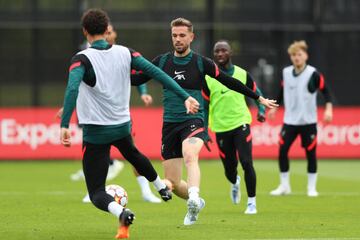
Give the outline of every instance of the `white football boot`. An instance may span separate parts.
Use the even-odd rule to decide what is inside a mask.
[[[184,225],[191,225],[195,223],[197,221],[199,212],[205,207],[205,203],[204,199],[200,198],[199,199],[198,201],[192,199],[188,199],[187,203],[188,209],[187,213],[184,219]]]
[[[290,185],[288,185],[280,184],[276,189],[270,192],[270,195],[275,196],[287,195],[291,194],[291,190]]]
[[[143,199],[145,202],[156,203],[160,203],[162,202],[160,198],[156,197],[152,192],[148,192],[148,193],[142,195]]]
[[[254,203],[248,203],[247,208],[245,211],[245,214],[257,214],[256,204]]]
[[[84,180],[85,178],[84,173],[82,169],[81,169],[76,172],[70,175],[70,179],[73,181],[77,181]]]
[[[319,194],[316,190],[315,188],[308,188],[307,195],[310,197],[318,197],[319,195]]]
[[[239,204],[240,202],[241,197],[240,184],[240,180],[241,182],[240,176],[237,176],[237,179],[235,184],[231,184],[230,195],[231,199],[234,204]]]

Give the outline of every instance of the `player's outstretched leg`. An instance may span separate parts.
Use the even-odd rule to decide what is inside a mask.
[[[189,198],[187,202],[187,206],[188,210],[186,215],[184,219],[184,225],[192,225],[197,221],[200,210],[205,207],[205,201],[199,197],[200,185],[200,170],[198,162],[199,153],[203,145],[203,140],[197,137],[191,137],[183,140],[182,146],[183,156],[188,177],[187,176],[188,192]]]
[[[188,187],[187,183],[183,180],[181,179],[182,175],[182,171],[183,159],[181,158],[176,158],[172,159],[168,159],[162,162],[164,169],[165,178],[163,180],[164,182],[171,191],[177,196],[181,198],[186,200],[189,198]]]
[[[149,159],[145,156],[137,149],[133,143],[133,138],[129,135],[129,136],[123,138],[111,144],[117,147],[127,161],[129,161],[140,175],[144,176],[149,182],[152,182],[155,188],[159,193],[161,197],[164,201],[169,201],[172,197],[171,193],[164,183],[160,178],[152,165]]]
[[[122,212],[119,217],[120,226],[119,226],[117,234],[115,237],[116,239],[120,239],[129,238],[129,227],[133,222],[135,218],[135,216],[133,212],[129,209],[124,208]]]

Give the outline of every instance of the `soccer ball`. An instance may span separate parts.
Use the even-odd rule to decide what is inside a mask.
[[[105,191],[106,189],[107,194],[112,195],[110,196],[114,197],[115,201],[121,205],[121,206],[126,207],[126,205],[128,202],[128,196],[126,191],[125,190],[125,189],[118,185],[113,184],[111,185],[107,185]]]

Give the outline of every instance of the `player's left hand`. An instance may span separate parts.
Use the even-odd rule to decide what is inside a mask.
[[[143,94],[142,96],[141,94],[141,99],[145,105],[146,106],[148,106],[152,104],[153,102],[152,96],[148,94]]]
[[[265,122],[266,120],[266,118],[264,114],[262,114],[258,113],[257,116],[257,121],[260,122]]]
[[[69,129],[67,128],[61,128],[60,137],[61,144],[65,146],[66,147],[70,147],[71,145],[71,134]]]
[[[272,100],[262,97],[261,95],[258,100],[261,104],[271,109],[274,108],[275,108],[279,106],[276,102],[276,100]]]
[[[204,141],[204,145],[209,152],[211,152],[210,144],[208,143],[211,143],[212,145],[213,142],[210,136],[208,136],[208,139]]]
[[[325,109],[324,114],[324,122],[326,123],[330,123],[332,121],[333,117],[333,113],[331,109]]]

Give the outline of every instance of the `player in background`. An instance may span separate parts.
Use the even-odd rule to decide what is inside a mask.
[[[205,75],[211,76],[229,88],[250,97],[271,108],[276,106],[275,101],[266,99],[258,95],[248,88],[241,82],[229,76],[225,73],[221,71],[213,61],[198,54],[190,49],[190,45],[194,38],[193,27],[192,23],[188,20],[183,18],[178,18],[171,22],[171,32],[172,42],[174,50],[156,57],[152,62],[162,69],[192,96],[200,102],[199,112],[194,115],[187,115],[180,98],[165,87],[163,93],[163,100],[164,110],[162,136],[162,145],[161,150],[166,181],[176,195],[186,200],[188,209],[184,219],[184,225],[190,225],[195,223],[198,217],[198,214],[205,205],[205,201],[199,196],[200,188],[200,170],[198,162],[199,154],[207,135],[204,130],[204,115],[203,100],[201,92],[205,84]],[[138,74],[131,76],[141,84],[152,78],[144,74]],[[187,172],[187,181],[182,180],[182,165],[184,162]]]
[[[171,194],[156,172],[148,158],[143,155],[134,145],[130,134],[131,122],[129,106],[131,82],[130,75],[131,69],[140,70],[158,80],[184,102],[187,112],[193,114],[198,111],[199,103],[163,72],[145,59],[137,52],[120,45],[111,45],[105,40],[109,19],[104,11],[97,9],[90,9],[84,13],[81,20],[83,32],[91,47],[80,52],[73,57],[69,70],[69,77],[64,99],[64,110],[62,116],[60,138],[62,144],[67,147],[71,147],[71,136],[69,128],[69,122],[76,105],[79,122],[83,127],[83,168],[87,187],[92,203],[101,210],[110,212],[119,219],[120,224],[116,238],[129,238],[128,226],[134,221],[134,213],[118,204],[112,196],[106,193],[105,184],[108,167],[108,162],[111,146],[115,146],[122,154],[135,168],[138,172],[152,182],[164,201],[171,200]]]
[[[225,176],[231,184],[230,196],[233,203],[240,204],[240,177],[237,172],[238,162],[238,157],[244,172],[244,176],[248,198],[245,214],[257,214],[256,201],[256,173],[253,165],[252,150],[252,137],[250,129],[252,118],[244,96],[232,91],[228,88],[209,76],[205,76],[207,85],[203,91],[203,96],[205,100],[205,110],[209,109],[209,114],[205,114],[205,121],[209,119],[209,126],[212,131],[216,133],[216,140],[221,158],[225,171]],[[229,41],[221,40],[215,43],[213,51],[215,62],[221,70],[244,84],[258,95],[263,95],[247,71],[233,64],[231,59],[232,51]],[[265,122],[265,107],[256,101],[255,102],[258,108],[257,120],[260,122]]]
[[[152,192],[149,183],[145,177],[140,175],[133,167],[133,171],[141,190],[142,196],[144,201],[154,203],[161,203],[161,199],[155,196]],[[122,162],[116,159],[110,158],[108,174],[106,180],[111,180],[115,178],[120,172],[123,169],[124,165]],[[147,106],[151,105],[153,101],[152,96],[148,94],[146,84],[143,84],[136,87],[144,104]],[[106,35],[106,41],[112,45],[116,43],[117,34],[112,24],[108,24],[108,29]],[[78,171],[71,175],[71,180],[76,181],[84,179],[84,174],[82,169],[79,169]],[[82,201],[85,203],[90,203],[91,201],[89,195],[90,194],[86,194]],[[59,117],[59,112],[58,115]]]
[[[317,178],[317,160],[316,156],[317,136],[317,106],[316,99],[318,90],[322,93],[325,99],[326,103],[324,115],[324,122],[328,123],[332,121],[333,116],[331,96],[326,83],[325,83],[323,74],[314,67],[308,64],[307,65],[308,55],[307,51],[308,47],[305,41],[296,41],[288,47],[288,52],[292,65],[283,69],[282,74],[283,79],[277,101],[281,103],[284,99],[284,123],[279,136],[279,156],[280,178],[280,185],[274,190],[269,193],[274,196],[286,195],[291,193],[289,174],[289,162],[288,153],[291,145],[299,134],[301,137],[301,144],[305,151],[308,164],[307,170],[308,176],[307,195],[311,197],[319,196],[316,188]],[[274,109],[269,111],[268,118],[273,119],[277,110]]]

